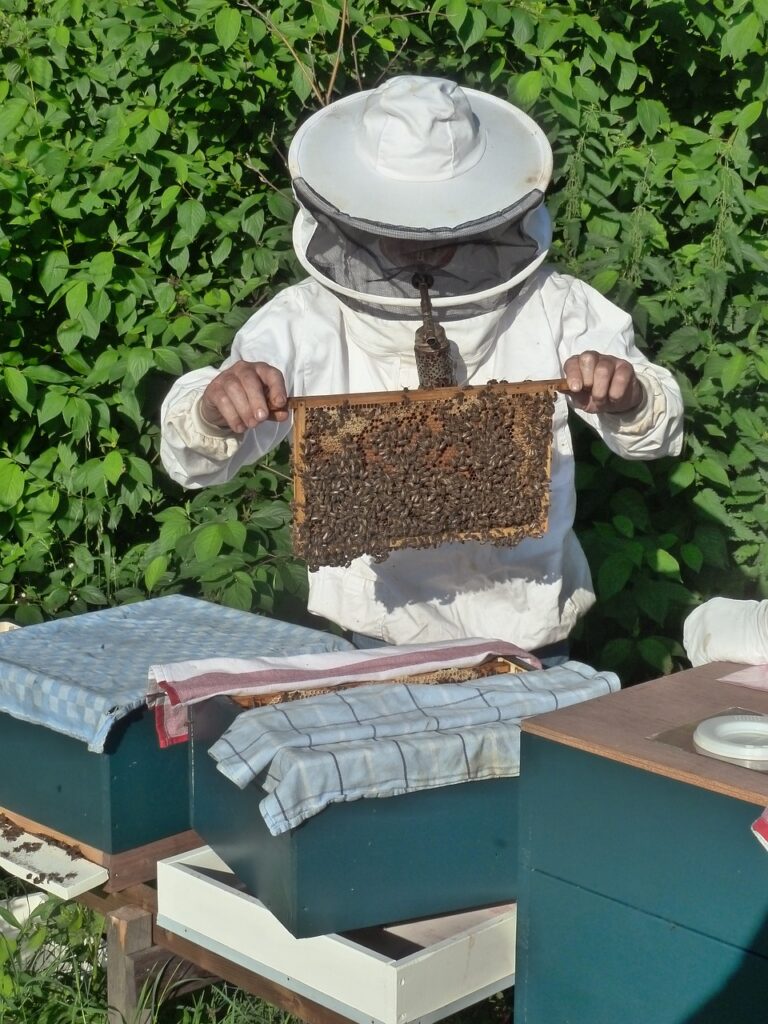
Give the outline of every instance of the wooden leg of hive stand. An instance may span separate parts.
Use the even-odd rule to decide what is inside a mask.
[[[124,906],[107,914],[107,972],[108,1018],[109,1024],[148,1024],[156,1007],[171,991],[178,995],[212,983],[217,977],[166,949],[152,943],[153,916],[150,911],[137,906]]]
[[[152,948],[152,914],[140,908],[127,906],[107,914],[107,974],[108,1018],[109,1024],[148,1024],[151,1013],[138,1007],[144,980],[138,977],[136,954],[144,954]]]

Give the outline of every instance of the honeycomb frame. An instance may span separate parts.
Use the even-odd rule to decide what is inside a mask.
[[[293,552],[305,560],[312,571],[321,565],[345,566],[364,553],[379,562],[398,549],[434,547],[444,543],[475,541],[510,547],[529,537],[542,537],[547,530],[555,395],[565,384],[560,381],[495,382],[473,386],[293,398]]]

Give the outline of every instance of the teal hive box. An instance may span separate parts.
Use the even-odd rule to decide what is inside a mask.
[[[350,646],[330,634],[176,595],[18,629],[0,636],[0,749],[4,757],[0,778],[0,809],[111,856],[190,830],[188,759],[185,745],[160,749],[155,733],[154,718],[144,703],[149,665],[200,658],[316,653]]]
[[[517,891],[517,777],[459,784],[392,797],[332,804],[287,833],[271,835],[258,809],[264,793],[256,781],[241,790],[219,772],[207,751],[224,732],[241,709],[225,696],[192,706],[191,725],[192,827],[295,937],[302,938],[446,913],[515,900]]]
[[[525,722],[521,748],[521,870],[515,1003],[515,1022],[540,1024],[765,1024],[768,977],[768,856],[749,828],[768,802],[768,775],[698,754],[691,741],[696,723],[738,707],[752,714],[768,714],[768,693],[721,681],[735,666],[715,663],[633,687],[580,708],[570,708]]]
[[[0,774],[0,807],[110,855],[151,843],[189,829],[186,752],[178,747],[160,750],[155,734],[153,717],[146,709],[131,712],[112,729],[102,753],[89,751],[85,743],[42,726],[20,721],[7,714],[0,714],[0,748],[3,752],[4,769]]]

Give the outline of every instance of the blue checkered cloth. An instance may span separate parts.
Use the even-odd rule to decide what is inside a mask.
[[[620,685],[618,677],[573,660],[557,667],[498,676],[460,684],[377,684],[246,711],[240,714],[209,751],[223,774],[242,789],[258,778],[266,794],[258,807],[272,835],[288,831],[332,803],[368,797],[386,797],[453,784],[518,775],[520,760],[520,720],[617,691]]]
[[[29,626],[0,635],[0,710],[20,720],[44,726],[87,743],[89,750],[101,752],[112,724],[145,703],[149,665],[154,663],[216,657],[253,657],[311,653],[351,649],[349,642],[328,633],[178,595],[173,595]]]

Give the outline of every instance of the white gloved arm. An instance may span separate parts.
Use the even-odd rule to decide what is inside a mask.
[[[760,601],[736,600],[718,597],[706,602],[693,611],[685,620],[683,641],[687,656],[694,667],[716,661],[730,661],[748,664],[768,664],[768,600]]]
[[[560,329],[562,340],[558,350],[562,366],[572,356],[588,351],[616,357],[631,363],[644,392],[644,399],[636,408],[624,413],[588,413],[576,407],[575,412],[596,431],[611,450],[624,458],[643,460],[679,455],[682,447],[683,427],[683,403],[679,387],[669,371],[650,362],[636,345],[631,317],[583,281],[563,278],[570,286],[562,308]]]

